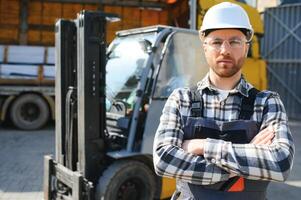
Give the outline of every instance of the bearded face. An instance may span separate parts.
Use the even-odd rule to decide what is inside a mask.
[[[248,51],[249,46],[246,42],[246,38],[244,34],[240,31],[235,29],[222,29],[220,30],[213,31],[204,39],[204,49],[206,58],[208,63],[210,67],[210,71],[214,73],[221,78],[230,78],[238,73],[241,73],[241,69]]]

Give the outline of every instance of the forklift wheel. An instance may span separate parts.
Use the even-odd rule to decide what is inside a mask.
[[[151,169],[146,165],[142,162],[129,160],[123,161],[118,161],[109,166],[104,172],[100,178],[98,182],[96,193],[96,200],[106,199],[111,200],[150,200],[154,199],[155,191],[156,190],[155,183],[155,175]]]

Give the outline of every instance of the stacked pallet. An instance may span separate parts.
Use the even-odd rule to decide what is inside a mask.
[[[107,39],[110,42],[114,37],[116,31],[158,24],[179,26],[183,27],[187,26],[188,20],[188,0],[118,0],[114,1],[106,0],[102,1],[104,3],[99,3],[100,1],[81,1],[84,2],[91,2],[89,3],[67,3],[66,1],[28,0],[0,0],[0,43],[5,44],[41,45],[54,45],[54,24],[58,18],[72,19],[76,17],[76,13],[82,10],[98,10],[110,13],[116,13],[121,19],[121,21],[113,23],[108,23],[107,32],[108,30]]]
[[[17,42],[19,38],[20,15],[20,4],[19,0],[12,0],[8,1],[4,0],[0,0],[0,42],[3,43],[17,43]]]
[[[54,47],[34,46],[10,45],[0,45],[0,84],[3,85],[41,85],[54,85],[55,70],[54,63],[55,62],[54,55]]]

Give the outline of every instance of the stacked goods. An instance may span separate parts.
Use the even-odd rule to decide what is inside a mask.
[[[27,21],[28,25],[27,36],[27,44],[40,45],[54,45],[54,24],[58,18],[63,18],[70,19],[75,17],[77,13],[81,10],[97,10],[98,6],[89,4],[61,3],[57,2],[37,1],[29,1],[27,7],[28,12]]]
[[[89,3],[67,3],[64,1],[30,0],[32,1],[10,0],[0,0],[0,43],[5,44],[39,45],[45,45],[50,46],[54,45],[54,25],[57,19],[62,18],[69,19],[73,19],[80,10],[100,10],[106,12],[117,14],[121,19],[121,21],[113,23],[108,23],[107,32],[107,41],[111,42],[115,35],[116,31],[158,24],[184,27],[188,27],[188,20],[189,12],[187,0],[122,0],[113,1],[107,0],[101,1],[81,1],[84,2],[91,2]]]
[[[0,84],[3,85],[53,85],[54,83],[55,70],[54,65],[54,47],[30,46],[22,46],[10,45],[8,46],[0,45]]]
[[[19,38],[20,15],[20,5],[19,0],[8,0],[10,1],[4,0],[0,0],[0,42],[3,43],[17,43],[17,42]]]

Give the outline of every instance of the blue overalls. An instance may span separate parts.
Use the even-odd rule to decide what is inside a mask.
[[[228,122],[224,122],[203,118],[203,107],[202,94],[195,88],[191,88],[192,104],[189,116],[184,118],[185,125],[184,126],[184,140],[200,138],[203,139],[207,138],[220,139],[234,143],[238,143],[242,144],[249,143],[259,130],[259,126],[256,122],[251,120],[254,110],[254,104],[258,90],[254,88],[250,89],[248,97],[243,97],[242,102],[241,109],[238,120]],[[266,199],[266,190],[269,183],[268,181],[249,180],[237,176],[224,181],[211,185],[195,185],[177,179],[177,189],[172,198],[173,199],[190,200],[194,199],[199,200],[262,200]],[[241,191],[233,192],[229,189],[238,181],[243,181],[243,187]]]

